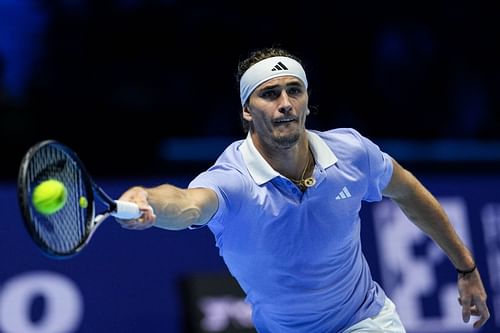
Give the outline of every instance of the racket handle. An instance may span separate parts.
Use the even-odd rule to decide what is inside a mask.
[[[138,205],[134,203],[126,201],[115,200],[116,206],[116,211],[111,213],[111,215],[117,218],[126,220],[127,219],[132,219],[139,218],[142,214],[142,213],[139,209]]]

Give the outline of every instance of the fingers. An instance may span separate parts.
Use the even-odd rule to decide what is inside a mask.
[[[146,203],[146,204],[139,205],[139,209],[143,215],[140,217],[146,221],[154,221],[156,218],[156,216],[153,209],[150,205]]]
[[[472,324],[473,328],[478,328],[484,325],[489,318],[490,315],[486,301],[487,297],[478,269],[476,269],[468,275],[459,275],[458,281],[459,297],[458,301],[462,307],[462,316],[464,322],[468,323],[471,315],[480,318]]]
[[[476,321],[473,325],[474,328],[478,328],[484,325],[485,322],[489,319],[490,315],[488,308],[485,302],[481,301],[477,303],[475,307],[476,307],[477,315],[481,317]]]
[[[490,314],[487,306],[485,302],[481,300],[477,302],[473,302],[477,304],[471,305],[471,299],[466,297],[465,301],[458,297],[458,301],[462,307],[462,311],[463,321],[467,323],[470,319],[471,315],[480,317],[473,325],[474,328],[479,328],[483,326],[489,318]]]
[[[468,296],[467,298],[460,298],[459,301],[462,306],[462,317],[464,322],[467,323],[469,322],[471,314],[471,300]]]
[[[135,219],[126,219],[128,220],[121,219],[117,219],[117,221],[123,228],[131,230],[143,230],[149,228],[153,226],[156,220],[156,216],[151,206],[143,204],[139,206],[140,212],[143,214],[139,218]]]
[[[471,315],[474,316],[479,316],[481,315],[481,311],[477,308],[478,307],[474,305],[472,306],[471,307]]]
[[[147,229],[153,226],[155,221],[155,219],[148,219],[144,217],[139,217],[141,218],[130,220],[128,220],[116,219],[120,226],[126,229],[133,230],[142,230]]]

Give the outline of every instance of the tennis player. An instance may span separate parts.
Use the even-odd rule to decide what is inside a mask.
[[[145,214],[138,220],[117,220],[124,228],[143,229],[153,226],[171,230],[208,226],[214,235],[216,244],[229,270],[242,287],[251,306],[254,325],[259,333],[382,332],[406,332],[395,306],[378,283],[372,279],[369,266],[363,254],[360,236],[361,223],[359,213],[363,202],[379,201],[385,196],[395,201],[410,220],[438,244],[458,271],[458,296],[464,321],[468,322],[471,316],[479,316],[473,327],[482,327],[489,317],[485,290],[473,256],[456,233],[445,212],[433,195],[408,171],[370,140],[352,128],[341,128],[324,131],[306,129],[305,125],[308,114],[308,80],[300,60],[285,50],[276,47],[253,52],[239,64],[237,76],[240,85],[241,117],[247,137],[230,144],[209,169],[196,176],[185,189],[166,184],[154,188],[132,187],[119,198],[137,203]]]

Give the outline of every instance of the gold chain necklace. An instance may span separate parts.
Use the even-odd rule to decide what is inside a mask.
[[[310,177],[304,178],[305,175],[311,164],[311,162],[314,162],[314,158],[313,160],[310,150],[308,156],[308,160],[304,169],[302,173],[300,181],[292,178],[288,178],[302,190],[300,191],[305,191],[307,187],[311,187],[315,185],[316,181],[312,176]]]

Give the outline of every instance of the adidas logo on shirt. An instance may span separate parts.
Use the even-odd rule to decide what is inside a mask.
[[[335,199],[338,200],[346,199],[351,197],[351,195],[349,191],[346,186],[344,186]]]
[[[273,68],[272,71],[275,71],[288,70],[288,69],[282,62],[278,62]]]

